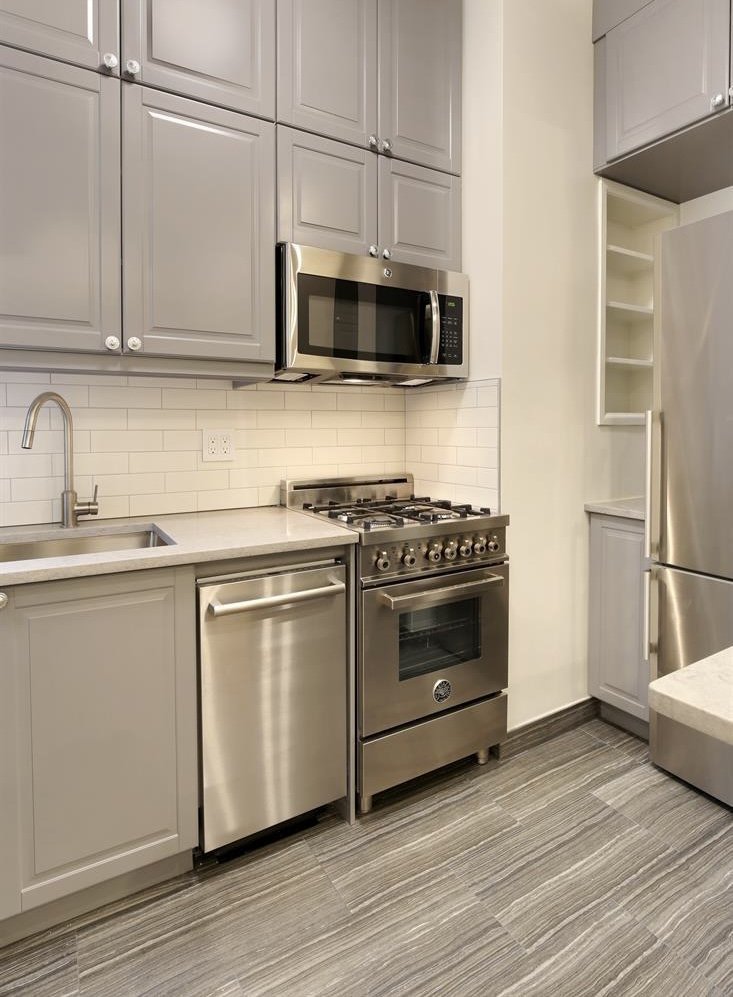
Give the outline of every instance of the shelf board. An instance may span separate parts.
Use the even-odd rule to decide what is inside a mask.
[[[649,369],[653,368],[653,361],[649,359],[630,358],[626,357],[611,356],[606,358],[606,364],[613,366],[624,368],[639,369]]]
[[[630,249],[614,244],[607,244],[608,261],[615,272],[626,275],[638,274],[651,269],[654,263],[654,257],[650,254]]]
[[[652,307],[638,305],[617,301],[607,301],[606,306],[607,310],[616,313],[618,318],[629,324],[643,322],[653,317],[654,311]]]
[[[609,411],[604,413],[600,421],[604,425],[643,425],[645,421],[645,414],[642,412],[613,412]]]

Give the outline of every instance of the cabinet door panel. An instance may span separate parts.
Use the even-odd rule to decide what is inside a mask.
[[[275,0],[125,0],[123,7],[123,30],[124,72],[128,59],[138,62],[141,68],[136,81],[211,103],[272,119],[275,115]]]
[[[643,660],[642,645],[643,635],[643,554],[644,532],[642,523],[600,515],[591,517],[590,645],[589,650],[589,691],[603,701],[644,720],[648,719],[648,685],[650,680],[649,667]]]
[[[461,270],[461,180],[451,175],[379,156],[379,247],[390,249],[393,260],[427,267],[448,270]]]
[[[275,291],[274,124],[147,89],[125,84],[123,94],[124,132],[123,180],[125,289],[124,294],[125,344],[134,336],[142,340],[144,354],[223,359],[274,360]]]
[[[13,622],[13,591],[7,592],[10,602],[0,616],[0,643],[2,662],[0,669],[0,840],[3,844],[3,860],[0,864],[0,920],[21,912],[21,878],[19,822],[20,787],[17,755],[18,727],[17,669],[13,667],[15,660],[15,636]]]
[[[118,0],[0,0],[0,42],[94,70],[103,66],[103,55],[108,52],[119,57]],[[119,66],[112,71],[119,76]]]
[[[716,94],[723,95],[722,107],[728,105],[730,26],[730,0],[655,0],[607,33],[605,49],[606,125],[607,156],[609,160],[681,128],[714,112],[711,101]]]
[[[379,45],[379,138],[392,141],[392,153],[395,157],[433,168],[459,174],[461,169],[461,99],[462,5],[460,0],[379,0],[378,15]]]
[[[8,48],[0,47],[0,290],[0,346],[90,351],[102,350],[105,336],[120,333],[119,241],[120,237],[119,186],[119,81]]]
[[[369,136],[377,131],[377,0],[280,0],[278,7],[278,121],[361,146],[367,146]]]
[[[377,156],[367,151],[278,125],[278,241],[292,242],[350,253],[365,254],[377,238]]]

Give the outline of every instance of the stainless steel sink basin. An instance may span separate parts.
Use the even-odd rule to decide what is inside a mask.
[[[148,528],[140,530],[127,532],[95,534],[67,534],[39,540],[0,543],[0,562],[56,557],[133,549],[155,548],[175,543],[155,528]]]

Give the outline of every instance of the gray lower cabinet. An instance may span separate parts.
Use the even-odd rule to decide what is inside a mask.
[[[120,336],[120,165],[119,81],[93,72],[0,45],[0,347],[102,352],[106,336]]]
[[[461,179],[450,174],[379,156],[379,243],[381,251],[395,261],[447,270],[461,270]]]
[[[277,132],[278,211],[278,241],[291,242],[355,254],[368,254],[370,247],[377,244],[377,156],[367,150],[278,125]]]
[[[115,56],[115,65],[108,68],[114,73],[119,74],[118,0],[0,0],[0,42],[86,68],[95,70],[105,67],[104,56]]]
[[[275,126],[269,122],[123,82],[123,231],[125,348],[145,355],[207,359],[273,361],[275,338]]]
[[[24,911],[194,847],[198,837],[197,811],[198,799],[194,582],[192,568],[174,568],[16,587],[6,591],[10,602],[0,614],[0,791],[0,836],[3,843],[3,861],[0,865],[0,918]]]
[[[462,0],[378,0],[379,136],[382,143],[389,142],[392,156],[432,168],[458,174],[461,170],[461,76],[462,54]]]
[[[595,163],[599,165],[643,146],[729,106],[730,12],[730,0],[654,0],[614,26],[596,42],[596,119],[606,126],[597,130],[596,144],[605,142],[605,148],[595,150]]]
[[[641,521],[602,515],[590,515],[589,680],[589,692],[600,700],[643,720],[648,720],[648,686],[650,679],[649,663],[643,660],[644,564],[644,525]]]
[[[278,0],[278,42],[277,118],[280,122],[367,148],[371,137],[377,134],[377,0]]]
[[[126,0],[122,0],[123,59],[122,72],[125,78],[203,101],[271,119],[275,118],[275,48],[276,0]]]

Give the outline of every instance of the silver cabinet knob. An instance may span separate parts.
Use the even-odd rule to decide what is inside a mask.
[[[393,148],[392,141],[388,139],[385,139],[380,142],[379,151],[385,154],[390,154]]]
[[[368,144],[369,148],[373,149],[377,149],[379,145],[379,141],[376,135],[371,134],[368,139]]]
[[[129,338],[128,337],[126,344],[129,349],[133,351],[139,351],[142,347],[142,342],[140,338],[134,336]]]
[[[377,257],[379,254],[379,250],[378,246],[372,244],[372,245],[369,246],[369,255],[373,257]]]
[[[8,604],[8,597],[6,593],[0,591],[0,610],[5,609]]]
[[[103,63],[105,67],[110,70],[116,69],[119,64],[119,60],[115,53],[104,53],[103,58]]]
[[[121,345],[120,340],[117,336],[111,335],[106,338],[104,344],[107,349],[111,351],[115,351],[119,350]]]
[[[710,102],[713,109],[717,109],[723,106],[725,102],[725,98],[722,93],[718,93],[712,97]]]
[[[391,251],[389,248],[385,248],[382,254],[383,258],[388,260],[391,259],[392,255]]]
[[[139,62],[133,59],[128,59],[126,63],[126,72],[131,76],[135,76],[139,73],[141,68]]]

